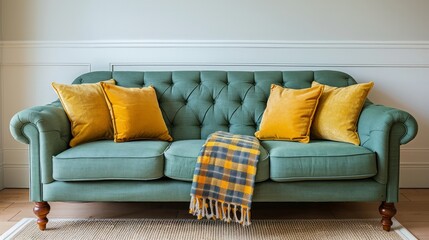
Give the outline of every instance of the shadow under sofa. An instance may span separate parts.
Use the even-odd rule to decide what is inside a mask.
[[[298,89],[310,87],[313,81],[332,86],[341,87],[357,84],[355,80],[346,73],[334,71],[263,71],[259,72],[221,71],[176,71],[170,72],[102,71],[83,74],[74,80],[72,84],[93,83],[114,78],[118,86],[133,87],[154,86],[165,122],[174,141],[170,142],[147,140],[116,143],[111,140],[103,140],[86,143],[70,148],[69,143],[71,138],[70,123],[59,101],[43,106],[32,107],[17,113],[11,120],[11,133],[18,141],[29,144],[30,178],[30,198],[35,204],[34,211],[38,218],[39,229],[45,229],[50,208],[48,202],[63,201],[139,202],[144,201],[190,201],[191,182],[198,154],[208,135],[216,131],[224,131],[252,136],[258,128],[269,94],[271,84]],[[406,112],[373,103],[367,100],[358,120],[359,146],[348,143],[313,139],[307,144],[284,141],[261,141],[261,155],[257,166],[256,181],[253,198],[254,202],[358,202],[379,201],[383,228],[389,231],[396,211],[394,204],[398,201],[399,179],[400,145],[411,141],[417,133],[417,124],[414,118]]]

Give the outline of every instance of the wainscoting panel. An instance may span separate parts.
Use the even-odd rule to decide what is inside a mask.
[[[13,140],[8,129],[9,120],[15,112],[29,106],[45,104],[57,98],[49,85],[53,81],[68,83],[82,73],[91,71],[108,70],[120,71],[125,70],[165,71],[178,70],[320,70],[326,69],[343,71],[350,74],[359,82],[375,81],[375,85],[369,96],[372,101],[408,111],[416,118],[419,124],[419,134],[412,142],[402,147],[401,178],[401,187],[429,187],[429,163],[429,113],[428,108],[429,96],[426,92],[429,87],[429,42],[292,42],[270,41],[102,41],[80,42],[3,42],[3,63],[1,71],[2,93],[2,132],[5,187],[27,187],[28,178],[27,147]]]
[[[24,165],[29,164],[28,155],[28,149],[27,145],[22,144],[23,147],[21,148],[11,149],[7,149],[3,150],[3,157],[5,160],[3,164],[6,166]]]
[[[26,165],[20,165],[4,166],[4,184],[5,188],[28,188],[29,186],[29,169],[28,164],[24,164]]]

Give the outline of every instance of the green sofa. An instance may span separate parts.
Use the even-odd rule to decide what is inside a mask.
[[[131,202],[150,201],[189,201],[192,176],[198,153],[207,136],[215,131],[219,130],[242,134],[253,135],[258,128],[272,83],[291,88],[307,88],[314,81],[324,84],[340,87],[356,84],[355,80],[346,73],[334,71],[262,71],[258,72],[228,71],[177,71],[169,72],[101,71],[82,74],[72,84],[93,83],[113,78],[119,86],[131,87],[154,86],[165,121],[174,142],[152,141],[138,141],[115,143],[111,140],[103,140],[82,144],[72,148],[68,146],[71,135],[69,121],[59,101],[43,106],[34,107],[20,111],[11,119],[10,130],[15,139],[29,145],[30,179],[30,199],[35,202],[34,211],[38,218],[39,229],[45,229],[50,208],[48,202],[87,201]],[[307,144],[283,141],[261,141],[261,154],[258,166],[253,201],[258,202],[330,202],[379,201],[383,228],[389,232],[392,223],[391,219],[396,212],[394,203],[398,201],[400,154],[400,145],[411,141],[417,133],[417,124],[414,118],[406,112],[373,103],[367,99],[358,122],[358,129],[361,145],[313,139]]]

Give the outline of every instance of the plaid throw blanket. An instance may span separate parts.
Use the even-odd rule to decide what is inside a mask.
[[[250,225],[250,212],[256,172],[256,167],[260,152],[259,147],[259,142],[255,137],[242,135],[236,135],[225,132],[219,131],[210,135],[200,152],[195,169],[191,191],[191,199],[189,212],[200,219],[204,217],[208,219],[220,219],[227,222],[234,221],[246,225]]]

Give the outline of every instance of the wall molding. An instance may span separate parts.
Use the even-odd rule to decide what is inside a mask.
[[[428,168],[429,170],[429,163],[421,162],[401,162],[400,165],[401,168]]]
[[[78,66],[85,66],[89,68],[91,72],[92,64],[90,63],[25,63],[19,62],[17,63],[0,63],[0,66],[3,67],[17,66],[18,67],[38,67],[40,66],[45,67],[43,66],[54,67],[59,66],[59,67]]]
[[[429,49],[429,41],[286,41],[264,40],[141,40],[137,41],[129,40],[111,40],[109,41],[0,41],[0,47],[7,48],[277,48],[310,49],[314,48],[339,49]]]
[[[417,151],[422,152],[422,151],[429,152],[429,148],[427,147],[401,147],[400,150],[402,152],[411,152],[415,151],[413,152]]]
[[[4,164],[3,166],[5,169],[10,168],[28,168],[29,166],[28,162],[27,164]]]
[[[256,63],[258,62],[250,63],[231,63],[209,62],[122,62],[124,63],[119,62],[117,63],[109,63],[109,70],[114,71],[116,67],[253,67],[272,67],[276,68],[297,67],[306,67],[311,68],[317,67],[324,68],[343,67],[360,68],[364,67],[369,68],[429,68],[429,64],[392,64],[386,63],[382,64],[374,63],[357,64],[341,63],[292,63],[294,62],[286,63]]]

